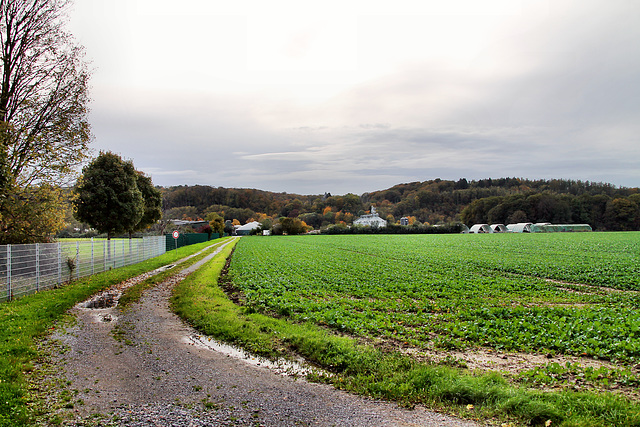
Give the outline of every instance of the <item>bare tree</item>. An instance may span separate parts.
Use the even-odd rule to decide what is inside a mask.
[[[0,243],[29,243],[48,240],[50,236],[63,226],[65,206],[60,185],[71,182],[79,165],[87,155],[91,136],[88,118],[88,84],[90,73],[84,58],[83,48],[75,42],[65,28],[69,0],[0,0],[0,56],[2,72],[0,83]]]
[[[69,181],[69,176],[85,158],[91,137],[88,119],[88,82],[90,74],[86,63],[82,46],[76,44],[65,28],[69,0],[0,0],[0,54],[2,62],[2,77],[0,91],[0,147],[4,153],[0,155],[0,161],[4,157],[5,174],[19,188],[42,183],[59,184]]]

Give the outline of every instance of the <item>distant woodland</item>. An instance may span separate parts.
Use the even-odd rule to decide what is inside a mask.
[[[304,195],[270,192],[253,189],[240,189],[204,186],[180,186],[160,188],[163,196],[163,218],[199,220],[215,212],[226,220],[241,224],[254,220],[260,221],[267,229],[284,217],[298,219],[310,228],[319,229],[333,225],[346,226],[375,206],[379,215],[392,223],[399,223],[401,217],[407,217],[412,226],[447,224],[461,222],[470,225],[477,223],[549,222],[557,224],[590,224],[594,230],[640,230],[640,188],[617,187],[610,184],[567,180],[532,180],[516,178],[487,179],[468,181],[464,178],[456,181],[438,179],[397,185],[387,189],[358,195],[350,194],[335,196],[328,193],[320,195]]]

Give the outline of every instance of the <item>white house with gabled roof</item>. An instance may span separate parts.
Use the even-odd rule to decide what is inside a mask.
[[[368,226],[375,228],[382,228],[387,226],[387,221],[381,218],[372,205],[370,214],[363,215],[353,222],[353,225]]]

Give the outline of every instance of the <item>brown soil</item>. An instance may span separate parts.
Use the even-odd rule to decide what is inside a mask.
[[[602,293],[606,294],[611,293],[625,293],[636,294],[640,293],[639,291],[626,290],[622,290],[614,288],[602,286],[574,283],[552,279],[545,279],[546,282],[552,283],[560,285],[567,285],[572,287],[565,287],[559,286],[558,289],[564,290],[568,292],[580,294],[585,294]],[[574,288],[579,288],[579,290]]]

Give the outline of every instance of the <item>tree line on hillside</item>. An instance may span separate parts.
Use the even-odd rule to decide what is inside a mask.
[[[598,230],[640,230],[640,189],[617,187],[610,184],[567,180],[531,180],[516,178],[485,179],[470,182],[463,178],[457,181],[437,179],[396,185],[388,189],[357,195],[350,193],[342,196],[275,193],[251,189],[238,189],[204,186],[182,186],[162,188],[164,219],[201,219],[214,212],[227,221],[235,221],[240,224],[255,220],[265,224],[267,229],[280,222],[282,218],[296,218],[309,228],[324,229],[332,225],[348,225],[375,206],[379,214],[391,224],[398,224],[401,217],[407,217],[411,226],[440,225],[462,222],[471,225],[475,223],[543,222],[566,223],[587,223]]]
[[[468,224],[477,223],[503,224],[523,222],[532,222],[537,223],[550,222],[556,224],[589,224],[594,229],[604,231],[623,231],[640,230],[640,194],[636,193],[629,196],[612,198],[602,194],[596,195],[584,194],[577,196],[566,194],[556,194],[545,192],[492,197],[475,200],[464,209],[461,215],[462,221]]]

